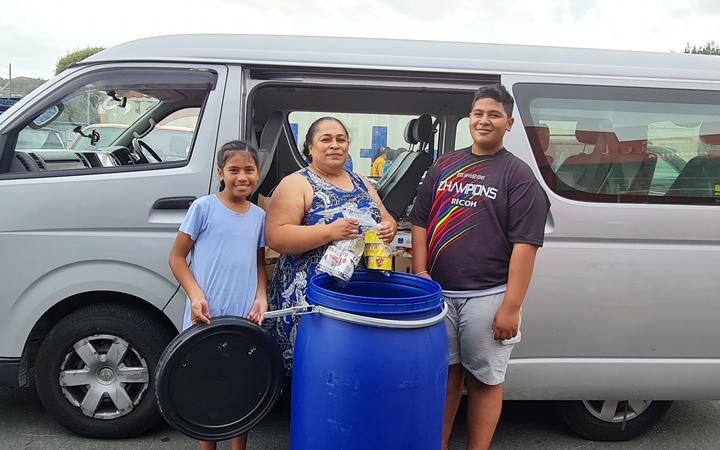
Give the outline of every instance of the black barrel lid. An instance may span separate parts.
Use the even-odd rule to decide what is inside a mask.
[[[170,425],[190,437],[201,440],[213,441],[230,439],[250,430],[270,411],[279,394],[283,379],[282,359],[279,350],[269,332],[246,319],[230,316],[213,317],[211,325],[196,324],[179,334],[168,346],[159,360],[156,376],[156,395],[161,412]]]

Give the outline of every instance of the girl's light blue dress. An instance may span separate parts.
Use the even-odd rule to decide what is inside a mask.
[[[226,207],[214,193],[194,200],[178,231],[188,234],[194,243],[191,255],[190,269],[196,281],[202,290],[209,305],[211,318],[223,315],[247,317],[255,298],[257,287],[257,259],[258,249],[264,247],[264,226],[265,212],[253,203],[245,213],[238,213]],[[190,327],[190,302],[188,298],[183,321],[183,329]]]

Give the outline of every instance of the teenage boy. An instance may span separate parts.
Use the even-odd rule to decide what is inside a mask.
[[[519,332],[521,308],[531,277],[537,250],[542,245],[549,201],[528,166],[503,147],[503,137],[512,127],[513,98],[502,85],[482,87],[475,93],[469,116],[469,129],[473,142],[472,146],[441,156],[428,171],[419,189],[411,217],[414,273],[437,281],[442,287],[449,310],[446,320],[449,345],[449,367],[443,431],[443,449],[446,449],[464,386],[467,385],[467,402],[468,450],[489,448],[502,408],[504,378],[515,338]]]

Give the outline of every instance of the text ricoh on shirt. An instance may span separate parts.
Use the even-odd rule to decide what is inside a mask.
[[[427,229],[428,270],[432,278],[446,290],[461,291],[485,290],[506,284],[512,244],[523,243],[542,246],[549,203],[546,195],[535,178],[529,166],[504,148],[491,156],[477,156],[468,148],[442,155],[428,171],[418,191],[410,219],[413,224]]]

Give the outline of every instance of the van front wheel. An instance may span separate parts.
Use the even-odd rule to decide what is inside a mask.
[[[586,439],[598,441],[624,441],[633,439],[653,427],[665,414],[671,406],[672,401],[636,400],[608,400],[588,401],[560,401],[560,411],[564,420],[571,429]]]
[[[142,433],[161,419],[155,403],[154,374],[159,357],[173,335],[167,328],[139,310],[121,305],[99,304],[80,309],[61,319],[51,330],[43,341],[38,351],[35,368],[36,387],[41,401],[54,419],[69,430],[83,436],[95,438],[126,438]]]

